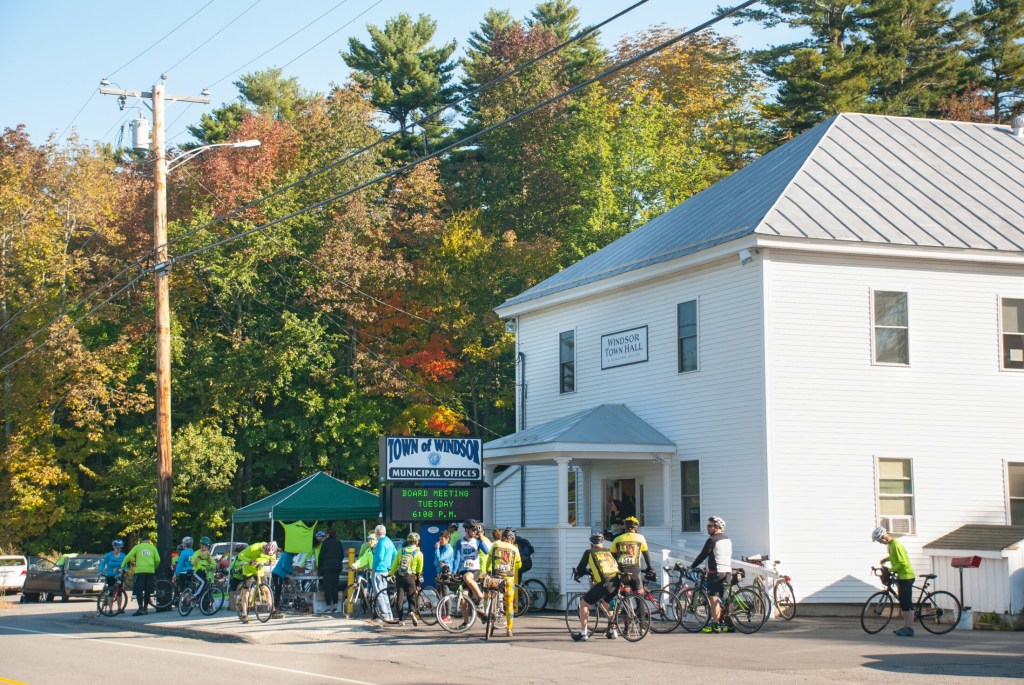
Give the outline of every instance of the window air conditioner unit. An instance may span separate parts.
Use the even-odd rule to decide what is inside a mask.
[[[906,515],[898,516],[886,516],[881,518],[881,526],[887,530],[891,535],[896,536],[913,534],[914,530],[913,517]]]

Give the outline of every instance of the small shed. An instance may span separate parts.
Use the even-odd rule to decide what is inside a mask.
[[[932,572],[937,575],[936,587],[960,595],[960,570],[952,567],[954,557],[981,556],[981,565],[976,569],[965,569],[963,575],[964,605],[972,607],[974,613],[985,612],[1013,615],[1024,612],[1024,525],[967,524],[925,545],[923,549],[931,558]]]

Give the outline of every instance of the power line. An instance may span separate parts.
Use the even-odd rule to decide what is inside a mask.
[[[248,66],[257,60],[271,52],[280,46],[319,21],[348,2],[350,0],[342,0],[342,1],[287,37],[265,51],[261,53],[241,66],[210,83],[206,88],[211,88]]]
[[[280,67],[283,69],[296,61],[308,53],[322,44],[358,19],[383,2],[383,0],[377,0],[376,2],[344,24],[336,30],[329,34],[306,50],[301,53],[290,61],[285,63]]]
[[[421,156],[412,161],[334,195],[273,220],[184,253],[171,259],[173,263],[221,246],[314,210],[319,209],[349,195],[405,172],[422,163],[439,157],[479,138],[500,127],[516,121],[533,112],[579,91],[677,43],[684,38],[704,30],[747,7],[756,4],[760,0],[748,0],[699,25],[634,56],[542,101],[433,152]]]
[[[247,13],[263,0],[257,0],[222,27],[197,46],[190,52],[169,68],[164,71],[164,73],[169,73],[192,55],[207,44]]]
[[[601,22],[582,30],[562,43],[529,60],[521,65],[481,85],[453,101],[436,109],[410,124],[411,128],[420,125],[439,114],[520,73],[554,53],[588,36],[608,24],[649,1],[639,1]],[[286,191],[322,174],[391,140],[402,132],[397,131],[382,136],[372,143],[354,151],[308,174],[230,212],[171,240],[170,245],[218,223],[222,223],[250,208],[258,205]]]
[[[61,140],[84,110],[94,96],[95,96],[97,92],[94,88],[90,94],[74,116],[61,133],[56,139],[57,143]]]
[[[204,5],[182,22],[166,34],[127,62],[116,69],[106,76],[109,78],[113,76],[145,54],[178,30],[215,1],[211,0]]]

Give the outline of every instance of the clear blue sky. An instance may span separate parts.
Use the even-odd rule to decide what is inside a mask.
[[[196,122],[202,113],[238,96],[233,83],[242,74],[272,67],[284,67],[285,76],[295,76],[305,90],[326,92],[330,83],[347,81],[348,71],[338,53],[352,35],[367,43],[366,24],[380,25],[400,12],[429,14],[438,24],[435,43],[456,39],[458,56],[489,7],[508,10],[516,17],[526,17],[538,2],[443,0],[425,3],[402,0],[185,0],[172,3],[120,3],[73,0],[0,0],[0,125],[0,129],[25,124],[34,142],[40,144],[52,133],[61,134],[72,120],[81,138],[115,143],[127,113],[118,110],[117,98],[96,93],[101,78],[109,77],[112,83],[126,89],[147,90],[166,72],[168,94],[198,95],[205,86],[211,90],[211,106],[175,104],[167,112],[169,145],[189,141],[185,126]],[[621,35],[632,34],[659,23],[686,29],[710,19],[717,6],[730,4],[716,0],[651,0],[603,29],[602,42],[610,47]],[[793,34],[785,29],[765,30],[751,24],[736,27],[726,20],[717,26],[720,34],[736,36],[742,49],[786,42]],[[632,0],[577,0],[583,27],[595,24],[633,4]],[[265,55],[259,55],[323,15],[320,19]],[[187,22],[160,43],[153,45],[182,22]]]

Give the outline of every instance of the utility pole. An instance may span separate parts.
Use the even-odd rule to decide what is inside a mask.
[[[157,472],[157,544],[161,559],[160,572],[165,578],[169,573],[170,552],[174,546],[171,515],[173,478],[171,442],[171,366],[170,343],[169,268],[167,237],[166,192],[167,168],[165,150],[165,135],[164,104],[165,100],[210,104],[205,92],[202,97],[165,94],[163,83],[155,84],[149,93],[110,88],[104,79],[100,90],[103,94],[150,99],[153,116],[152,147],[154,158],[154,215],[153,234],[156,311],[156,384],[155,393]]]

